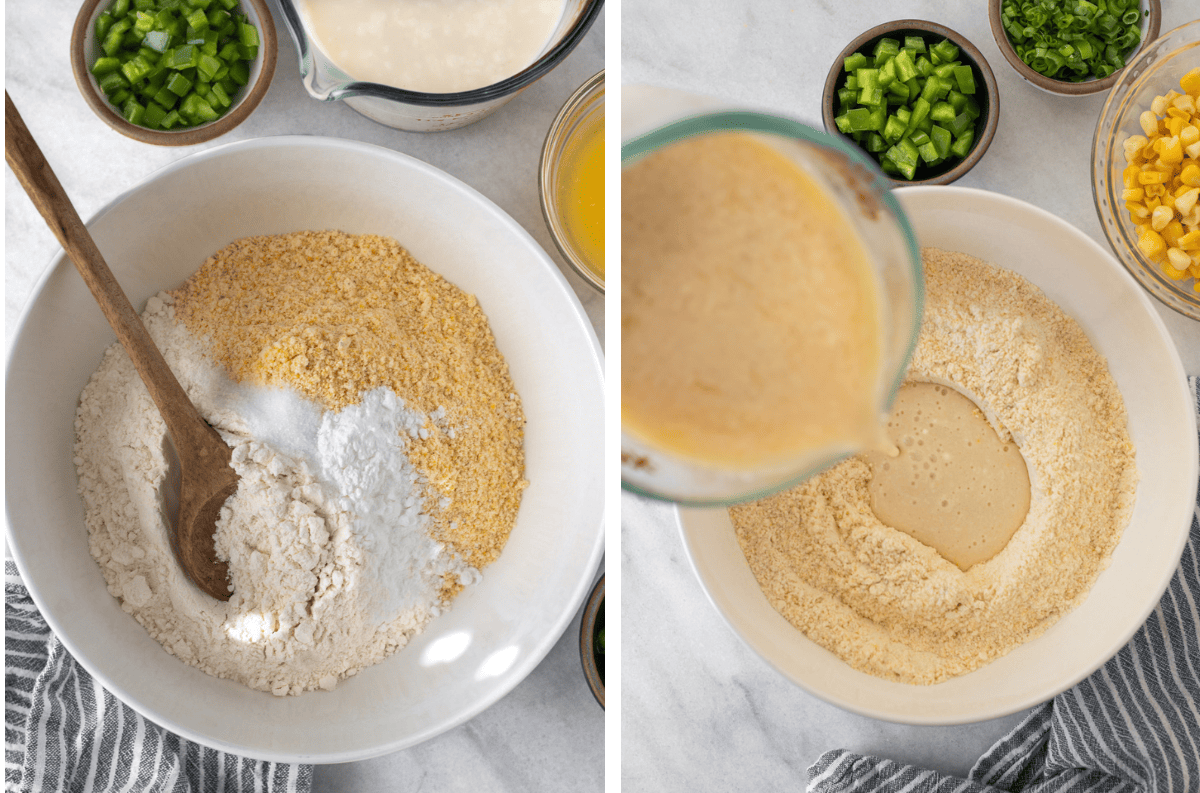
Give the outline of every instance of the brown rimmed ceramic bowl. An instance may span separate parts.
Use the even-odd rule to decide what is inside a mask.
[[[841,135],[835,122],[837,93],[845,78],[844,63],[845,58],[859,51],[870,52],[879,40],[886,37],[902,39],[906,36],[921,36],[928,46],[946,38],[959,48],[961,60],[972,67],[977,88],[976,98],[979,103],[981,112],[976,122],[975,142],[965,158],[945,162],[934,168],[919,166],[914,180],[888,175],[893,186],[940,185],[950,184],[963,176],[980,161],[994,137],[999,117],[999,95],[994,75],[982,53],[962,35],[940,24],[919,19],[905,19],[882,24],[863,33],[848,44],[836,57],[826,78],[822,100],[822,116],[824,128],[828,133],[841,136],[852,145],[856,145],[851,138]],[[866,153],[873,159],[877,160],[874,154]]]
[[[605,577],[602,575],[594,587],[585,605],[580,630],[580,652],[584,674],[590,689],[601,707],[605,706],[604,653],[597,654],[596,635],[604,626],[603,614],[605,595]]]
[[[1123,68],[1102,79],[1091,79],[1079,82],[1050,78],[1035,71],[1022,61],[1009,39],[1001,21],[1002,0],[989,0],[989,18],[991,30],[1000,52],[1022,79],[1040,89],[1050,93],[1068,96],[1088,95],[1109,90],[1119,79],[1124,70]],[[1131,63],[1150,41],[1159,36],[1161,17],[1160,0],[1142,0],[1140,9],[1142,13],[1142,38],[1137,48],[1124,57],[1127,64]]]
[[[169,130],[155,130],[130,123],[107,99],[89,69],[100,53],[95,34],[95,19],[112,4],[112,0],[84,0],[73,29],[70,46],[70,59],[75,80],[86,102],[101,120],[120,133],[146,143],[167,146],[183,146],[199,144],[212,140],[232,130],[249,117],[265,95],[273,77],[277,55],[277,41],[273,19],[266,0],[240,0],[240,9],[259,30],[260,42],[258,55],[250,69],[250,81],[239,92],[230,108],[218,119],[198,126]]]

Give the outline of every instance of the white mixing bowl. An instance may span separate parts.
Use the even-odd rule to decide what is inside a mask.
[[[1135,510],[1109,565],[1083,602],[1040,636],[978,670],[929,687],[887,681],[856,670],[804,636],[775,611],[761,591],[740,548],[726,510],[681,509],[679,515],[682,536],[694,568],[710,599],[730,626],[755,652],[796,684],[832,704],[873,718],[918,725],[959,724],[995,718],[1038,704],[1073,686],[1113,656],[1132,636],[1158,602],[1178,564],[1190,526],[1196,497],[1198,458],[1195,413],[1183,369],[1171,338],[1144,291],[1104,248],[1054,215],[1015,199],[980,190],[952,187],[918,187],[896,190],[921,245],[966,253],[1018,273],[1041,289],[1081,325],[1098,351],[1105,356],[1125,401],[1140,474]]]
[[[114,336],[72,264],[60,255],[38,285],[10,348],[6,385],[6,491],[9,545],[36,603],[68,650],[111,692],[155,723],[199,743],[251,757],[294,762],[348,762],[382,754],[426,740],[473,717],[512,689],[540,662],[566,628],[590,587],[603,547],[603,397],[601,353],[593,329],[570,287],[546,254],[516,222],[474,190],[429,165],[393,151],[359,143],[311,137],[280,137],[239,142],[193,155],[159,172],[108,206],[87,225],[135,307],[160,290],[177,286],[216,250],[243,236],[329,228],[392,236],[428,267],[479,298],[524,404],[527,489],[508,546],[497,562],[415,641],[391,658],[339,684],[335,691],[280,698],[209,676],[167,654],[108,594],[99,568],[89,553],[72,454],[74,413],[80,392]]]

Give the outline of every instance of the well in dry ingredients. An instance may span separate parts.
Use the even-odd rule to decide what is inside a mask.
[[[1138,475],[1123,400],[1104,362],[1079,326],[1029,282],[1012,273],[962,254],[925,248],[927,304],[918,344],[909,370],[910,381],[936,383],[959,390],[981,407],[1000,439],[1017,444],[1027,465],[1031,492],[1026,518],[1000,553],[963,570],[911,536],[885,524],[872,512],[870,496],[871,469],[863,454],[849,459],[795,488],[760,501],[731,508],[730,515],[750,567],[771,604],[798,629],[860,671],[907,683],[930,684],[977,669],[1043,632],[1084,598],[1119,540],[1132,509]]]
[[[242,478],[216,526],[217,554],[228,561],[233,594],[227,604],[206,597],[187,581],[172,556],[156,495],[166,470],[161,449],[165,426],[121,346],[112,346],[80,397],[75,454],[92,550],[115,597],[169,652],[213,675],[282,695],[327,688],[403,647],[501,552],[514,523],[524,487],[523,414],[519,398],[478,302],[415,260],[392,239],[328,231],[241,239],[212,256],[180,289],[148,300],[144,321],[185,390],[233,449],[233,464]]]

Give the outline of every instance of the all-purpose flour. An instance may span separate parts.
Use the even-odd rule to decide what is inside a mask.
[[[432,421],[453,435],[440,410],[430,417],[408,409],[391,389],[379,386],[339,412],[328,411],[288,389],[237,385],[205,356],[205,346],[175,319],[170,295],[150,299],[143,317],[148,329],[197,407],[233,448],[233,465],[242,478],[238,492],[227,502],[216,532],[217,553],[229,561],[233,594],[226,604],[205,596],[184,577],[171,551],[157,496],[166,469],[162,449],[165,425],[124,350],[114,344],[83,392],[76,422],[76,459],[92,553],[102,568],[111,594],[171,653],[213,675],[282,695],[335,686],[337,681],[387,657],[421,629],[458,587],[479,581],[479,573],[430,536],[423,505],[423,480],[405,455],[403,435],[418,439]]]

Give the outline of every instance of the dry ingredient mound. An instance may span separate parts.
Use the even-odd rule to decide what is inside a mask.
[[[1138,478],[1123,400],[1103,358],[1094,349],[1081,328],[1033,285],[1013,273],[962,254],[925,248],[926,307],[919,339],[908,373],[909,380],[949,384],[977,402],[1001,438],[1015,440],[1029,468],[1032,493],[1027,518],[1000,554],[963,572],[931,548],[881,522],[871,510],[868,489],[871,469],[860,457],[852,457],[799,486],[766,499],[731,508],[730,515],[749,565],[770,602],[797,629],[859,670],[891,680],[928,685],[977,669],[1037,636],[1083,600],[1117,544],[1130,517]]]
[[[162,420],[121,345],[110,347],[82,394],[76,420],[76,461],[91,547],[114,597],[170,653],[208,673],[280,695],[328,688],[403,647],[498,555],[511,531],[523,488],[523,413],[505,364],[476,300],[427,270],[390,239],[307,232],[240,240],[212,257],[180,290],[151,298],[142,319],[187,393],[230,446],[241,482],[217,521],[216,554],[228,562],[233,593],[227,604],[210,599],[186,580],[171,552],[158,494],[165,472]]]
[[[524,472],[523,409],[478,301],[424,266],[391,238],[324,231],[244,238],[215,253],[176,293],[178,315],[192,333],[210,340],[213,359],[240,381],[289,386],[335,411],[359,400],[361,394],[381,386],[389,387],[411,407],[429,416],[444,408],[444,426],[430,425],[408,446],[408,457],[427,476],[433,491],[451,502],[428,501],[436,537],[450,543],[477,567],[493,562],[504,545],[519,505]]]

